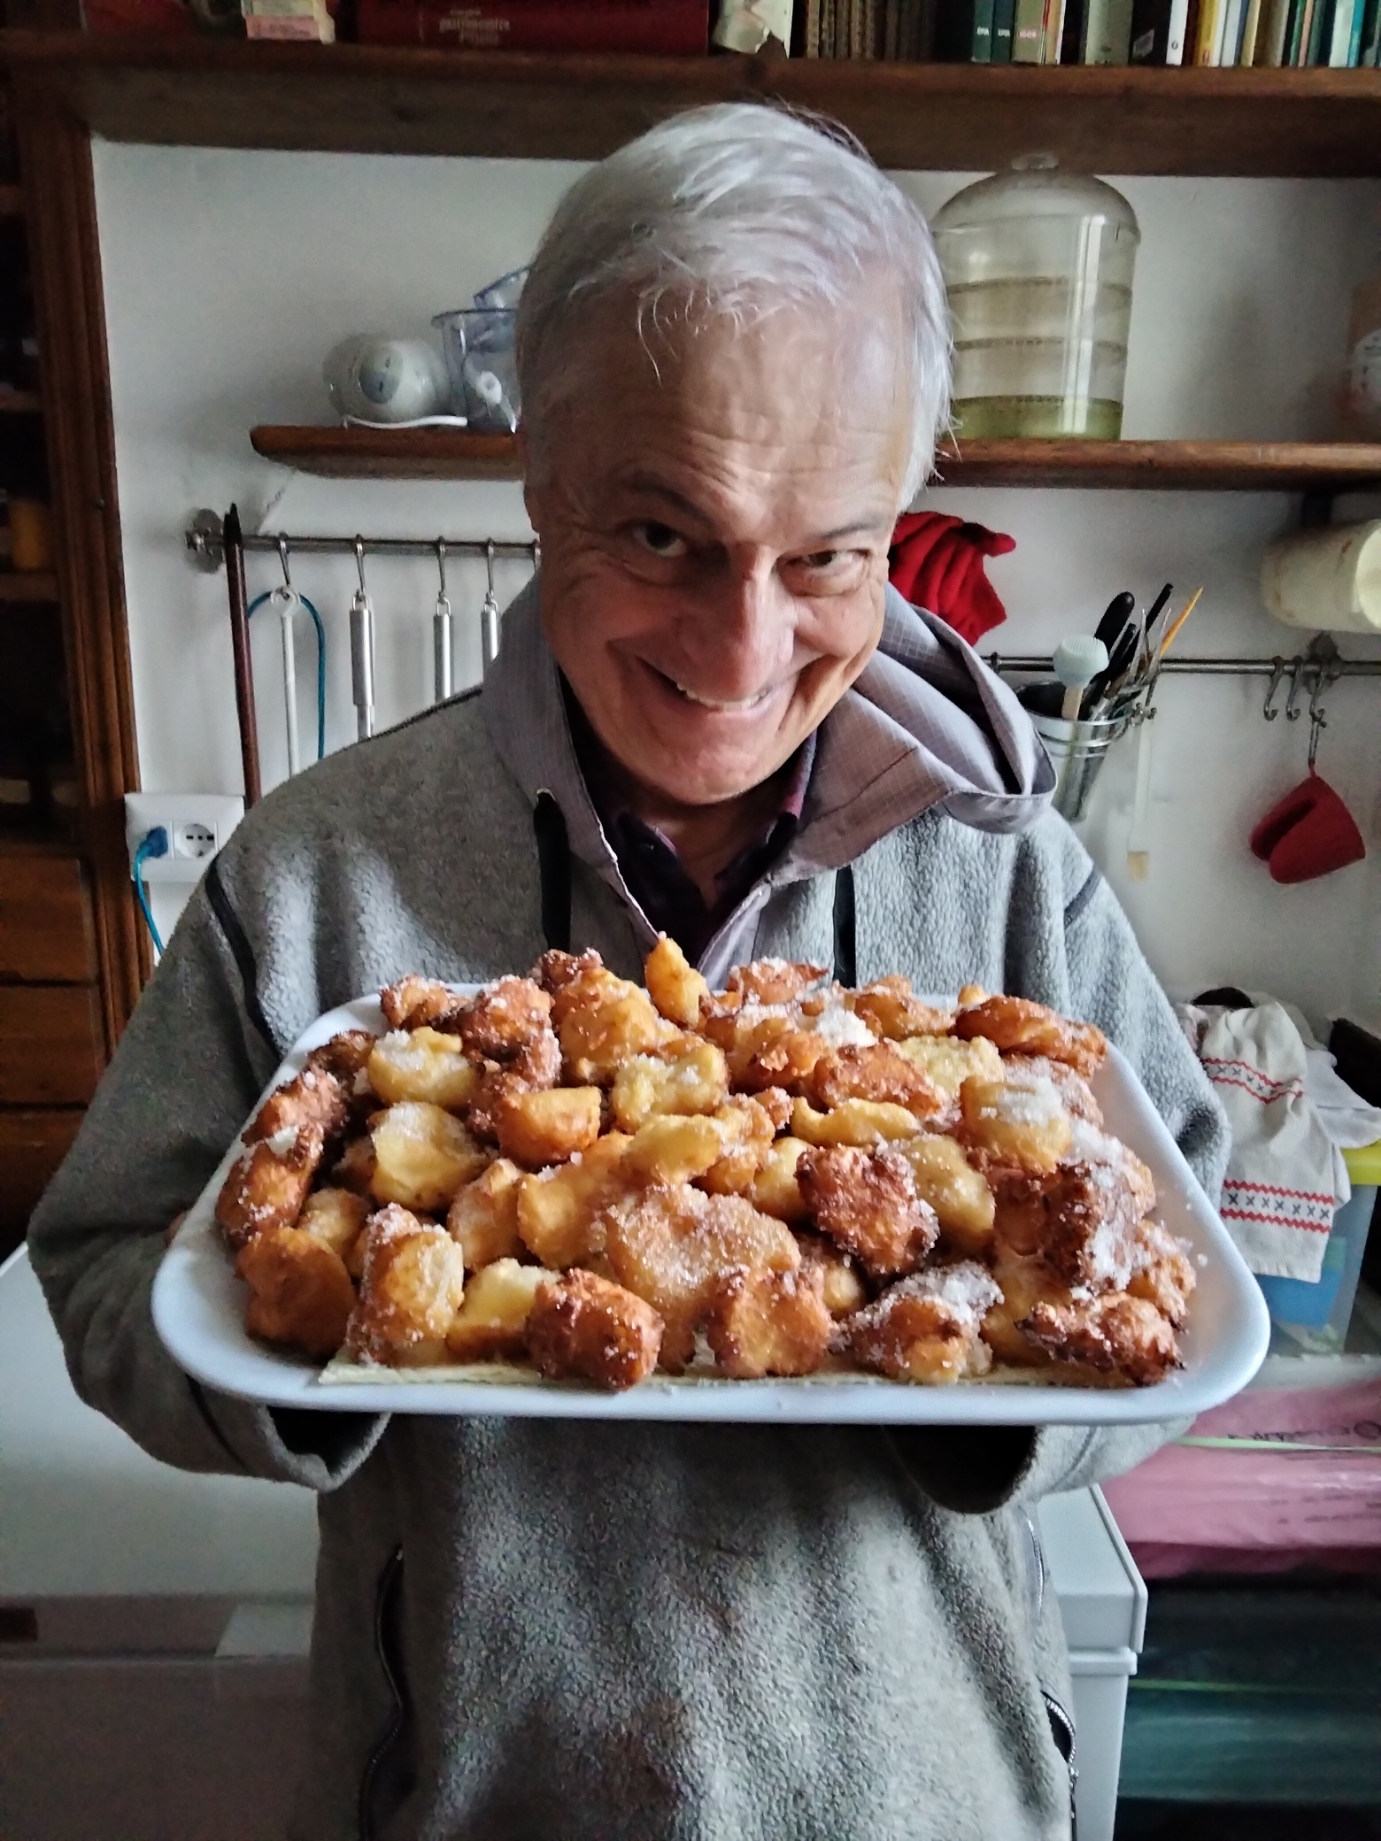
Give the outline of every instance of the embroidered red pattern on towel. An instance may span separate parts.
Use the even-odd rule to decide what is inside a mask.
[[[1332,1194],[1294,1190],[1277,1185],[1256,1183],[1229,1176],[1224,1184],[1220,1213],[1224,1219],[1252,1220],[1313,1232],[1330,1233],[1333,1223],[1335,1201]]]
[[[1272,1080],[1252,1064],[1242,1060],[1205,1057],[1201,1063],[1214,1085],[1235,1086],[1267,1105],[1281,1098],[1303,1098],[1303,1084],[1296,1078],[1282,1082]],[[1214,1070],[1235,1070],[1231,1074]]]

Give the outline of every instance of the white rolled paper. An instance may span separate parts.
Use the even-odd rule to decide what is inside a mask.
[[[1313,631],[1381,633],[1381,518],[1363,523],[1302,529],[1270,545],[1263,556],[1261,588],[1266,607],[1285,623]]]

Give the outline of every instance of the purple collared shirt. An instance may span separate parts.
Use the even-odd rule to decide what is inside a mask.
[[[669,837],[630,810],[612,781],[601,746],[569,686],[562,684],[576,754],[586,786],[625,883],[654,928],[676,941],[694,965],[716,932],[765,872],[783,855],[799,829],[816,750],[816,734],[809,735],[792,757],[779,808],[769,823],[716,876],[716,899],[708,905]]]

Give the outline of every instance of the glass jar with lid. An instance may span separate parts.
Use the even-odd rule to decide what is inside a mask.
[[[1034,155],[1015,162],[1013,168],[962,189],[935,214],[931,226],[948,293],[954,340],[954,411],[959,437],[1079,437],[1116,439],[1120,436],[1134,265],[1141,234],[1132,207],[1114,188],[1090,176],[1060,173],[1052,156]]]

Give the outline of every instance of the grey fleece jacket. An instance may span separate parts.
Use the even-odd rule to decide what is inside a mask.
[[[318,1013],[411,970],[475,981],[529,966],[545,945],[532,807],[541,788],[559,800],[571,842],[573,940],[635,975],[652,932],[626,893],[581,781],[531,591],[509,611],[500,663],[486,686],[299,776],[249,814],[189,905],[69,1154],[32,1221],[30,1244],[80,1394],[170,1464],[294,1480],[321,1492],[311,1755],[293,1833],[309,1841],[1038,1841],[1068,1834],[1069,1786],[1043,1695],[1069,1703],[1056,1608],[1041,1592],[1027,1505],[1131,1465],[1160,1441],[1161,1431],[713,1427],[277,1412],[199,1389],[173,1365],[153,1333],[148,1302],[168,1220],[196,1197],[284,1051]],[[714,939],[701,962],[711,978],[754,954],[832,960],[835,869],[853,864],[859,978],[901,970],[930,993],[977,980],[1097,1021],[1129,1055],[1211,1195],[1221,1179],[1227,1139],[1220,1112],[1114,899],[1071,832],[1047,810],[1049,769],[1014,698],[946,628],[891,596],[881,652],[825,723],[797,842]]]

